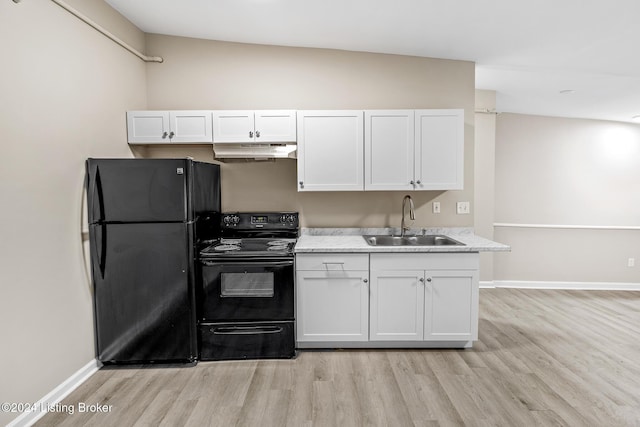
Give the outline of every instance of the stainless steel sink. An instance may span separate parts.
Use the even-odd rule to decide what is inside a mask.
[[[464,246],[464,244],[448,237],[443,235],[431,235],[409,236],[374,235],[365,235],[363,237],[370,246]]]

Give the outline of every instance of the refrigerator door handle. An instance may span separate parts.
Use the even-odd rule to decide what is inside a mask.
[[[92,181],[91,196],[92,203],[91,207],[90,217],[94,223],[99,221],[104,220],[104,199],[100,174],[100,170],[98,165],[96,165],[95,170],[95,175]],[[97,219],[95,216],[97,203],[97,211],[99,216]],[[96,196],[96,191],[97,193],[97,199]]]
[[[97,265],[100,273],[101,279],[104,279],[105,268],[106,264],[106,224],[100,224],[95,226],[95,237],[93,240],[93,246],[92,250],[94,261],[93,265]]]

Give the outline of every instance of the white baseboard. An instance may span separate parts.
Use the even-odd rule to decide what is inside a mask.
[[[34,406],[37,410],[23,413],[6,426],[9,427],[25,427],[33,425],[36,421],[43,417],[47,412],[46,408],[53,406],[61,401],[96,372],[99,370],[102,365],[97,359],[94,359],[76,372],[37,402]]]
[[[640,283],[610,282],[577,282],[555,281],[528,281],[506,280],[496,280],[494,281],[480,282],[480,288],[510,288],[533,289],[546,289],[569,290],[619,290],[640,291]]]

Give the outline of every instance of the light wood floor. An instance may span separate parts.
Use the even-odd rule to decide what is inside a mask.
[[[458,425],[481,426],[532,426],[536,425],[601,426],[640,426],[640,292],[483,289],[481,293],[479,341],[469,350],[407,350],[303,351],[293,360],[226,362],[203,362],[194,367],[102,369],[61,403],[77,408],[73,415],[49,413],[36,426],[157,426],[357,426],[361,425],[418,426]],[[113,405],[108,414],[77,413],[79,402]]]

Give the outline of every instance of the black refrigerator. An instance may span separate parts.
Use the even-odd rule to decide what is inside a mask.
[[[194,362],[197,357],[197,343],[195,301],[195,258],[199,241],[216,238],[219,233],[220,189],[220,169],[218,165],[194,161],[189,159],[90,159],[86,163],[87,174],[86,187],[93,286],[97,359],[106,364],[152,363],[161,362]]]

